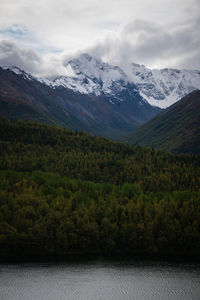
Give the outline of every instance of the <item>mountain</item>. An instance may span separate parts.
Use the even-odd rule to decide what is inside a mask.
[[[186,96],[176,103],[174,104],[138,129],[129,136],[123,140],[133,145],[137,144],[150,146],[150,147],[167,151],[170,151],[178,153],[187,153],[200,154],[200,91],[194,91]]]
[[[57,87],[59,86],[66,87],[82,94],[92,94],[98,96],[105,96],[110,102],[114,104],[123,102],[127,100],[127,94],[123,92],[127,90],[130,95],[136,92],[151,105],[162,108],[166,108],[182,98],[194,90],[200,89],[200,71],[196,70],[160,69],[161,70],[155,69],[151,70],[143,65],[132,63],[131,65],[126,71],[116,66],[112,66],[87,54],[82,54],[66,62],[66,76],[59,76],[47,79],[39,79],[43,82],[53,87]]]
[[[61,125],[68,128],[87,131],[88,132],[115,138],[128,133],[156,115],[160,110],[150,105],[139,95],[134,85],[120,79],[121,81],[116,80],[112,82],[112,92],[108,96],[106,92],[98,93],[82,93],[66,86],[53,84],[46,80],[36,78],[16,67],[12,68],[0,68],[0,114],[8,118],[18,118],[36,120]],[[98,80],[96,77],[97,84],[100,84],[101,78],[99,74]],[[109,75],[112,71],[107,67]],[[58,81],[58,78],[54,81]]]
[[[18,118],[38,120],[92,133],[112,138],[119,138],[130,133],[154,117],[164,108],[175,102],[193,90],[200,88],[200,72],[193,70],[179,70],[173,69],[151,70],[142,65],[132,64],[126,72],[117,66],[113,66],[87,54],[80,54],[80,55],[65,62],[65,68],[66,74],[61,76],[53,76],[46,78],[35,77],[16,67],[4,67],[0,73],[0,114],[10,118]]]
[[[151,70],[142,65],[132,64],[129,74],[130,79],[136,85],[137,89],[142,97],[147,100],[149,104],[162,108],[166,108],[173,104],[194,90],[200,89],[200,70],[189,70],[167,69],[169,68],[161,69],[155,69]]]
[[[71,89],[76,92],[83,94],[92,94],[98,96],[105,96],[109,99],[112,104],[120,102],[125,101],[123,91],[127,89],[128,80],[127,76],[120,68],[116,66],[112,66],[97,59],[87,54],[82,54],[74,59],[70,60],[65,63],[66,71],[66,76],[59,76],[44,80],[45,79],[41,79],[41,81],[51,86],[55,87],[60,86],[65,87]],[[133,83],[129,89],[134,90],[135,86]]]
[[[127,93],[131,96],[137,91],[143,99],[140,103],[143,103],[144,98],[150,105],[162,108],[166,108],[194,90],[200,89],[200,70],[195,70],[161,69],[155,69],[151,70],[143,65],[132,63],[131,65],[126,71],[116,66],[112,66],[87,54],[81,54],[75,58],[67,61],[65,64],[66,68],[66,76],[59,76],[51,78],[39,79],[43,82],[53,87],[57,87],[59,86],[66,87],[76,92],[83,94],[92,94],[98,96],[104,96],[113,104],[119,103],[127,101]]]
[[[77,129],[88,130],[87,126],[83,123],[77,118],[76,118],[66,110],[56,103],[60,100],[58,95],[54,91],[54,90],[45,85],[42,84],[29,74],[14,67],[13,71],[9,70],[4,70],[0,67],[0,115],[5,117],[9,119],[17,119],[34,120],[51,124],[56,124],[61,126],[68,127],[73,129]]]
[[[125,70],[123,70],[117,66],[113,66],[89,55],[84,53],[76,57],[65,62],[65,75],[59,76],[54,76],[43,78],[35,78],[16,67],[5,67],[4,69],[10,69],[15,73],[22,76],[27,79],[31,80],[35,79],[55,89],[59,87],[66,88],[82,95],[91,95],[104,98],[113,104],[119,104],[127,101],[127,98],[131,98],[137,95],[141,96],[137,101],[139,105],[144,105],[145,102],[150,104],[152,106],[156,106],[160,108],[166,108],[194,90],[200,89],[200,70],[183,70],[164,68],[166,69],[150,69],[142,65],[133,63]]]

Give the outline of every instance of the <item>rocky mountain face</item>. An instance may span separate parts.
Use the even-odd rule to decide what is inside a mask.
[[[116,66],[112,66],[86,54],[82,54],[79,56],[66,62],[66,76],[60,76],[49,79],[39,79],[43,82],[53,87],[63,86],[81,94],[92,94],[98,96],[103,95],[112,103],[119,103],[127,100],[127,92],[131,95],[135,92],[139,93],[143,100],[140,101],[141,106],[145,99],[150,105],[162,108],[166,108],[168,107],[192,91],[200,88],[200,71],[196,70],[161,69],[149,69],[145,66],[133,63],[126,72]]]
[[[111,103],[121,102],[125,100],[122,92],[127,89],[128,79],[126,74],[118,67],[114,67],[101,61],[94,58],[87,54],[81,54],[79,57],[72,60],[69,60],[66,64],[66,76],[60,76],[53,78],[50,80],[39,79],[43,82],[53,87],[61,86],[83,94],[92,94],[96,96],[104,96],[108,97]],[[132,82],[130,90],[136,90],[135,86]]]
[[[166,108],[179,100],[192,91],[200,89],[200,70],[188,70],[168,69],[168,68],[157,70],[159,69],[149,69],[142,65],[132,64],[131,69],[130,76],[131,80],[135,83],[138,91],[143,98],[147,100],[149,104],[162,108]]]
[[[58,94],[52,89],[36,80],[31,75],[24,72],[16,68],[12,72],[10,69],[4,70],[0,67],[0,115],[9,119],[17,119],[34,120],[51,124],[55,124],[73,129],[76,129],[88,131],[88,127],[84,124],[77,118],[58,104],[61,100]]]
[[[89,93],[81,93],[68,88],[68,87],[60,85],[47,84],[46,80],[36,78],[31,75],[26,73],[15,66],[14,68],[0,68],[0,115],[11,119],[16,118],[28,119],[61,125],[72,129],[83,130],[95,134],[101,135],[112,138],[117,138],[135,129],[158,113],[159,109],[155,108],[150,105],[140,96],[138,92],[132,89],[124,89],[119,92],[124,100],[120,101],[113,94],[108,97],[103,93],[99,94]]]
[[[87,54],[82,54],[75,58],[65,62],[66,76],[57,76],[46,78],[37,78],[16,67],[4,67],[0,73],[0,98],[2,103],[0,113],[5,115],[20,118],[20,114],[25,118],[25,114],[18,111],[24,111],[24,107],[20,110],[15,108],[14,103],[22,105],[26,105],[26,113],[28,119],[31,115],[30,109],[34,111],[34,117],[36,112],[43,115],[42,119],[47,119],[67,127],[79,129],[113,138],[117,138],[132,131],[151,119],[164,108],[179,100],[183,96],[196,89],[200,89],[200,71],[177,70],[173,69],[151,70],[142,65],[132,64],[127,72],[116,66],[112,66]],[[68,122],[66,116],[73,118],[73,121]],[[12,101],[12,114],[8,107]],[[29,107],[29,114],[27,111]]]
[[[200,90],[192,92],[188,95],[184,97],[179,101],[168,108],[159,114],[154,118],[136,130],[130,135],[124,138],[123,141],[129,143],[133,145],[139,144],[145,146],[149,146],[156,149],[160,149],[166,151],[170,151],[178,153],[185,153],[200,154]]]

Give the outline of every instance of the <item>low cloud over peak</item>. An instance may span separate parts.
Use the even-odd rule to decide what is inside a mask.
[[[184,23],[171,24],[167,28],[155,22],[144,20],[138,20],[128,23],[116,30],[105,35],[101,40],[97,40],[92,46],[84,48],[78,51],[69,53],[46,53],[40,54],[31,48],[21,47],[11,40],[2,40],[0,43],[0,66],[16,66],[35,75],[41,76],[62,75],[66,75],[65,63],[67,59],[83,52],[88,53],[97,58],[114,65],[120,66],[125,72],[129,73],[130,67],[133,62],[141,64],[151,68],[163,68],[167,67],[193,69],[200,69],[200,37],[199,32],[200,24],[200,20],[197,18]]]
[[[179,68],[200,69],[200,37],[199,33],[200,25],[199,19],[195,19],[186,24],[178,24],[169,26],[168,28],[161,26],[155,22],[151,22],[140,20],[132,22],[124,26],[119,32],[114,35],[108,35],[105,39],[98,42],[94,46],[89,48],[87,51],[93,55],[102,58],[107,61],[125,68],[132,62],[134,62],[146,65],[152,68],[159,68],[170,67]]]
[[[15,64],[31,72],[42,74],[50,73],[64,73],[63,62],[67,56],[82,52],[87,52],[110,63],[126,68],[132,61],[153,68],[170,67],[191,69],[200,68],[199,52],[200,46],[200,0],[194,0],[117,0],[113,3],[113,0],[73,0],[36,0],[32,1],[22,0],[0,1],[1,16],[0,21],[0,38],[1,44],[0,63]],[[9,45],[9,53],[4,50]]]
[[[2,40],[0,43],[0,66],[16,66],[23,70],[36,76],[42,76],[61,75],[65,75],[65,68],[63,64],[62,65],[62,60],[61,56],[57,55],[44,55],[38,54],[35,50],[28,48],[22,48],[17,45],[13,42],[9,40]]]
[[[41,58],[34,50],[30,49],[23,49],[17,46],[14,42],[7,40],[2,40],[0,43],[0,65],[3,66],[16,66],[28,72],[35,72],[40,68],[41,62]]]

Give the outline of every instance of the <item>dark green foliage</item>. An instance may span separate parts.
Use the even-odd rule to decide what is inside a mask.
[[[187,153],[200,154],[200,91],[195,91],[188,95],[148,122],[132,133],[131,135],[124,138],[123,141],[127,142],[133,145],[139,144],[145,146],[149,146],[153,148],[162,150],[167,151],[171,151],[177,153]]]
[[[121,187],[114,185],[100,184],[84,181],[74,180],[46,173],[38,172],[32,174],[6,171],[0,171],[0,180],[6,183],[0,190],[0,255],[63,255],[79,253],[108,254],[141,254],[200,255],[200,192],[195,192],[148,192],[144,193],[139,184],[125,184]]]
[[[30,122],[13,122],[2,119],[0,123],[0,256],[41,255],[62,255],[91,253],[96,254],[145,254],[192,255],[199,256],[200,250],[200,156],[178,155],[168,154],[139,146],[135,147],[125,145],[87,134]]]
[[[13,122],[5,120],[0,120],[0,168],[3,170],[13,170],[23,172],[27,172],[40,171],[54,173],[72,178],[84,180],[89,180],[98,183],[110,183],[120,185],[126,183],[139,183],[143,190],[158,191],[162,190],[166,191],[190,189],[195,190],[199,189],[200,181],[200,158],[196,156],[173,155],[162,152],[155,151],[149,148],[135,147],[118,143],[99,137],[80,132],[73,132],[73,131],[30,122],[22,122],[24,121]],[[128,185],[126,188],[128,194]]]

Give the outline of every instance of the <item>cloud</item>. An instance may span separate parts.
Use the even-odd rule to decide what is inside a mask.
[[[199,5],[199,0],[119,0],[72,0],[36,0],[32,1],[22,0],[8,0],[4,1],[0,1],[0,9],[1,13],[0,24],[0,30],[7,30],[17,23],[38,40],[38,46],[42,43],[43,47],[55,47],[63,51],[75,51],[78,49],[91,46],[95,41],[101,37],[106,37],[109,31],[113,31],[113,35],[119,25],[123,25],[127,22],[129,23],[138,19],[142,19],[148,22],[155,21],[163,26],[170,23],[177,22],[186,22],[189,16],[193,18],[197,17]],[[31,46],[28,36],[26,45],[24,40],[21,46]],[[10,38],[9,33],[4,32],[4,39]],[[37,50],[36,46],[33,44],[33,48]]]
[[[200,20],[196,19],[185,24],[179,23],[164,27],[155,22],[140,20],[134,21],[120,27],[118,31],[112,31],[100,40],[97,40],[92,46],[84,48],[74,52],[58,53],[46,52],[40,53],[30,48],[22,48],[12,41],[4,40],[0,42],[0,66],[17,66],[33,75],[40,76],[66,75],[66,71],[65,66],[68,59],[80,54],[82,52],[86,52],[111,64],[120,66],[127,73],[131,72],[131,62],[147,65],[146,66],[152,68],[163,68],[168,67],[192,69],[200,69],[200,36],[199,34]],[[18,35],[22,33],[17,26]]]
[[[161,26],[156,23],[142,20],[138,20],[130,23],[121,28],[118,33],[108,35],[106,38],[98,42],[94,45],[85,50],[96,57],[101,58],[113,64],[121,66],[125,69],[129,66],[131,62],[134,62],[146,65],[152,68],[156,67],[158,68],[167,67],[190,68],[200,68],[200,37],[199,33],[200,25],[200,20],[196,19],[184,24],[177,24],[166,27]]]
[[[19,48],[16,44],[12,42],[7,40],[4,40],[0,42],[0,65],[3,66],[17,66],[28,71],[29,72],[34,72],[39,68],[40,68],[41,63],[41,59],[40,57],[34,50],[30,49],[23,49]]]
[[[200,69],[200,32],[200,4],[199,0],[118,0],[113,5],[113,0],[82,0],[50,0],[36,0],[32,1],[22,0],[0,1],[1,16],[0,21],[0,65],[15,65],[35,75],[48,76],[61,74],[65,75],[65,62],[67,57],[86,52],[109,63],[121,66],[127,73],[132,62],[143,64],[151,68],[162,68],[167,67]]]
[[[0,43],[0,66],[16,66],[25,71],[37,76],[65,75],[66,71],[62,63],[62,57],[59,55],[46,55],[42,56],[32,49],[22,48],[18,46],[13,42],[8,40],[2,40]]]

